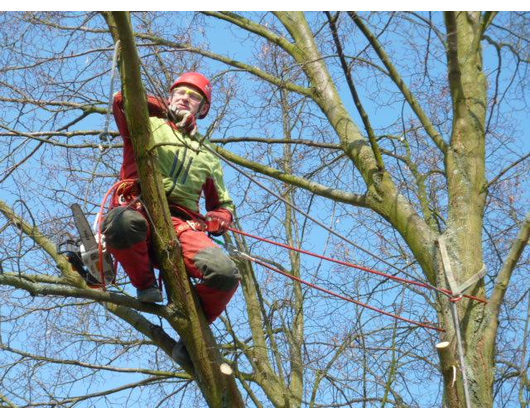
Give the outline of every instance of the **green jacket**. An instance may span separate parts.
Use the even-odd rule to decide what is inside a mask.
[[[188,134],[181,132],[166,118],[167,106],[157,99],[152,97],[148,97],[149,119],[158,158],[158,167],[163,179],[163,185],[167,195],[169,203],[184,207],[194,212],[199,212],[199,201],[202,194],[205,199],[205,205],[206,211],[221,209],[226,209],[233,213],[234,205],[225,186],[222,167],[219,159],[204,147],[212,144],[197,133],[192,139]],[[137,167],[123,108],[123,96],[119,93],[114,96],[114,114],[117,125],[124,142],[124,157],[120,175],[120,179],[138,179]]]

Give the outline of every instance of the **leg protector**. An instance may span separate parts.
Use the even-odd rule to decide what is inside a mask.
[[[135,244],[147,240],[148,224],[145,218],[140,212],[124,207],[118,207],[110,211],[103,222],[102,230],[106,240],[106,244],[110,247],[116,249],[126,249],[131,247]]]
[[[141,290],[149,288],[156,284],[156,280],[149,252],[149,226],[144,216],[138,211],[130,209],[126,207],[119,207],[110,211],[106,217],[103,224],[103,232],[105,236],[107,249],[116,259],[121,265],[129,277],[133,286]]]

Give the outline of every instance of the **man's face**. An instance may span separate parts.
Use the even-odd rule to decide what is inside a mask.
[[[176,110],[186,110],[195,115],[199,112],[201,104],[203,100],[202,94],[196,89],[188,85],[180,85],[175,88],[172,92],[169,100],[170,104],[170,108]]]

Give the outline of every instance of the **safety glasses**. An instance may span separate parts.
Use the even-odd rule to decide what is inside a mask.
[[[199,103],[203,100],[203,96],[199,93],[193,90],[189,89],[185,87],[178,87],[173,91],[173,95],[180,97],[188,96],[189,100],[194,102]]]

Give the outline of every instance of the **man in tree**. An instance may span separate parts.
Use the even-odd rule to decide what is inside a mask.
[[[211,323],[222,313],[238,287],[240,276],[235,265],[208,236],[207,232],[217,236],[223,234],[232,222],[234,205],[224,184],[222,167],[218,158],[209,151],[209,142],[197,133],[197,120],[207,116],[211,103],[211,85],[206,77],[198,73],[184,73],[171,87],[169,101],[149,96],[148,105],[150,126],[156,147],[157,165],[162,177],[175,231],[182,247],[182,254],[188,275],[201,280],[195,287],[207,319]],[[162,293],[157,286],[153,268],[156,266],[150,246],[151,235],[156,234],[152,229],[147,212],[141,201],[137,167],[124,111],[124,98],[120,92],[114,98],[114,114],[117,125],[124,142],[124,154],[120,177],[122,182],[113,195],[112,209],[105,218],[103,229],[107,248],[123,267],[137,291],[137,297],[141,302],[151,303],[163,301]],[[203,193],[205,198],[206,218],[199,211],[199,199]]]

